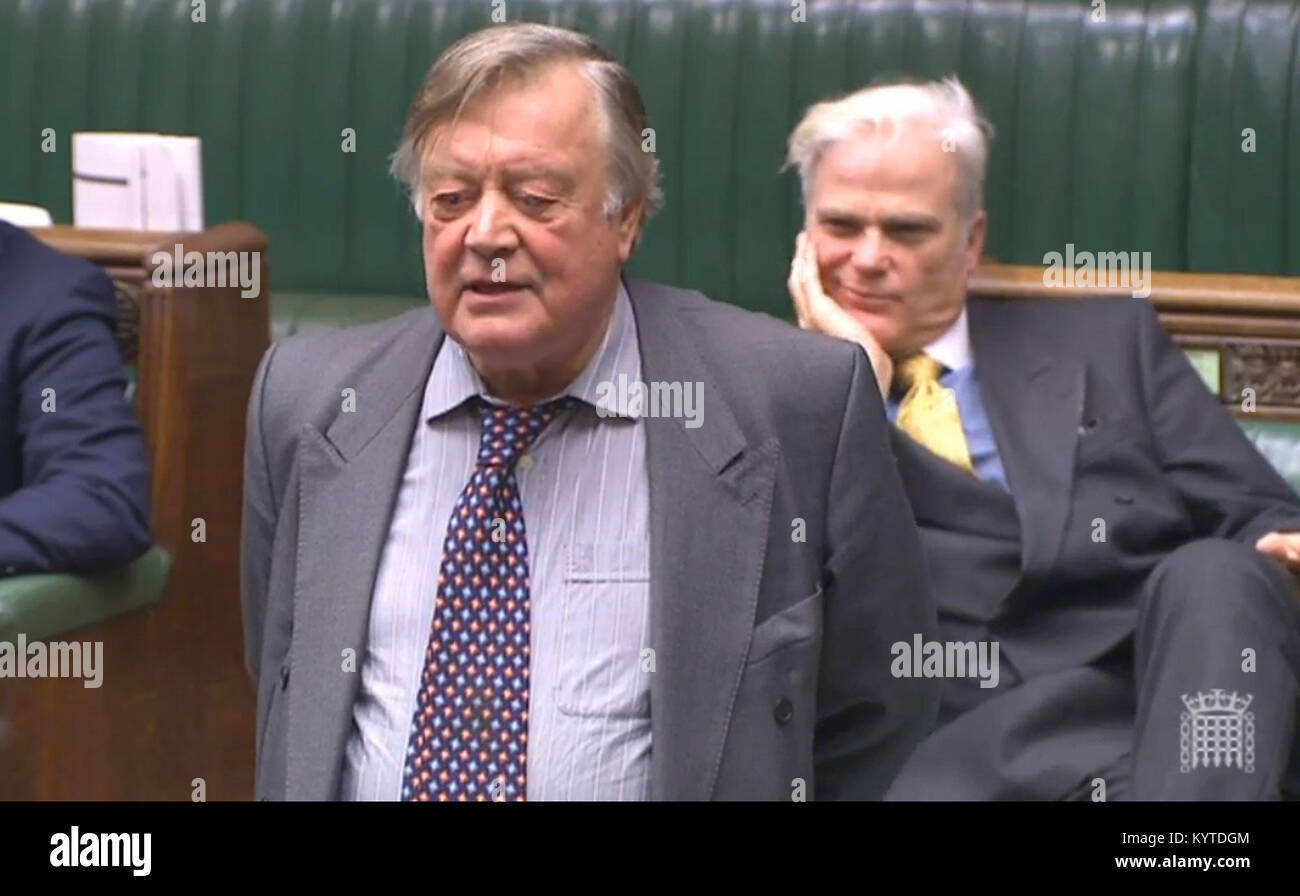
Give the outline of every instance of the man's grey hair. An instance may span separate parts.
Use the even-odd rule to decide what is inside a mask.
[[[446,49],[430,68],[409,109],[400,143],[391,160],[391,174],[407,188],[418,215],[422,220],[420,167],[426,140],[435,128],[456,121],[468,104],[504,86],[521,85],[557,63],[576,63],[592,88],[606,147],[609,151],[609,188],[602,208],[608,217],[614,217],[640,199],[646,203],[641,225],[659,209],[663,201],[658,161],[654,153],[642,149],[649,125],[643,100],[629,72],[586,35],[565,29],[532,23],[516,23],[486,28],[463,37]]]
[[[989,148],[994,127],[981,115],[968,91],[954,75],[937,82],[894,82],[868,86],[844,97],[811,105],[789,139],[786,167],[797,167],[801,181],[804,203],[808,207],[818,163],[829,147],[853,136],[872,136],[887,140],[897,139],[914,129],[943,142],[943,150],[954,152],[958,166],[958,211],[968,222],[983,208],[983,189]]]

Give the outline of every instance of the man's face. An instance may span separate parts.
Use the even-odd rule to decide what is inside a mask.
[[[984,243],[985,215],[981,210],[968,229],[957,208],[958,169],[954,152],[945,152],[938,126],[911,124],[875,136],[869,130],[832,145],[823,155],[815,171],[806,225],[817,253],[822,284],[827,294],[865,326],[886,351],[895,358],[918,350],[943,334],[957,319],[965,302],[966,277],[979,260]]]
[[[468,105],[454,126],[441,126],[430,134],[422,161],[419,201],[423,211],[423,248],[427,288],[446,333],[465,347],[476,367],[519,372],[554,371],[588,358],[603,335],[616,293],[620,268],[630,255],[638,222],[639,206],[611,221],[602,213],[608,181],[608,158],[591,87],[574,65],[555,65],[528,83],[502,87]]]

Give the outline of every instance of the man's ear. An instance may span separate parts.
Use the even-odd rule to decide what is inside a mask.
[[[620,263],[625,264],[629,260],[641,241],[644,218],[645,200],[641,199],[625,207],[619,214],[617,223]]]

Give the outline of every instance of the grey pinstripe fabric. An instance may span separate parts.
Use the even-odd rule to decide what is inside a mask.
[[[517,467],[532,577],[528,799],[643,799],[648,796],[651,743],[649,674],[640,659],[649,631],[649,504],[644,421],[607,404],[605,417],[597,413],[598,385],[625,375],[630,382],[642,379],[637,331],[628,296],[621,285],[604,344],[566,393],[585,401],[547,426]],[[341,797],[356,800],[397,800],[413,710],[432,618],[446,525],[457,497],[470,476],[479,443],[479,420],[463,402],[476,394],[492,400],[461,347],[448,338],[435,361],[425,390],[420,425],[416,429],[372,595],[366,655],[343,765]]]

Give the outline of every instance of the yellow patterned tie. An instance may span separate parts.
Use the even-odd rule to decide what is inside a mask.
[[[907,391],[899,407],[896,423],[901,430],[933,452],[969,472],[974,471],[963,429],[954,391],[939,384],[942,363],[924,354],[916,354],[898,363],[898,380]]]

